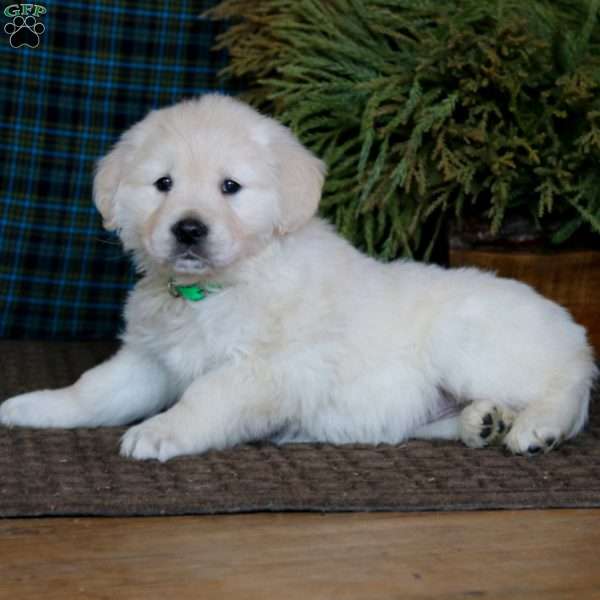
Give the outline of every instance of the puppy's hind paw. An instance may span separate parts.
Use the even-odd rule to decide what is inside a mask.
[[[512,453],[528,456],[534,456],[547,453],[556,448],[562,440],[563,436],[559,427],[546,424],[536,423],[526,414],[522,414],[516,421],[513,429],[504,441],[505,445]]]
[[[489,402],[474,402],[463,409],[460,416],[460,438],[468,447],[479,448],[502,442],[510,430],[516,414],[511,410],[503,406],[493,404]]]

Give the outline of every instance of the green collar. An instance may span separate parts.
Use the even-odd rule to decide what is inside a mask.
[[[187,285],[177,285],[173,279],[170,279],[168,285],[168,292],[174,297],[180,297],[192,302],[195,302],[203,300],[209,295],[217,292],[221,290],[222,286],[218,284],[208,283],[203,285],[198,283]]]

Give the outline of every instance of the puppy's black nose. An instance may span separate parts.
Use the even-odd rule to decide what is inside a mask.
[[[172,226],[171,230],[177,241],[182,244],[187,245],[192,245],[197,243],[208,235],[209,229],[202,221],[194,218],[186,218],[177,222]]]

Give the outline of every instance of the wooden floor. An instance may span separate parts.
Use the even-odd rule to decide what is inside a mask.
[[[201,599],[361,600],[426,598],[445,599],[600,599],[600,510],[541,511],[408,514],[294,514],[122,519],[60,519],[0,520],[0,599],[17,600],[33,598],[47,600],[77,598],[111,599]]]

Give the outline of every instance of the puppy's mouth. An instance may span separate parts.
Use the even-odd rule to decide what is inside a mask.
[[[176,273],[189,274],[202,274],[211,270],[211,265],[207,258],[198,254],[189,248],[174,255],[171,261],[173,269]]]

